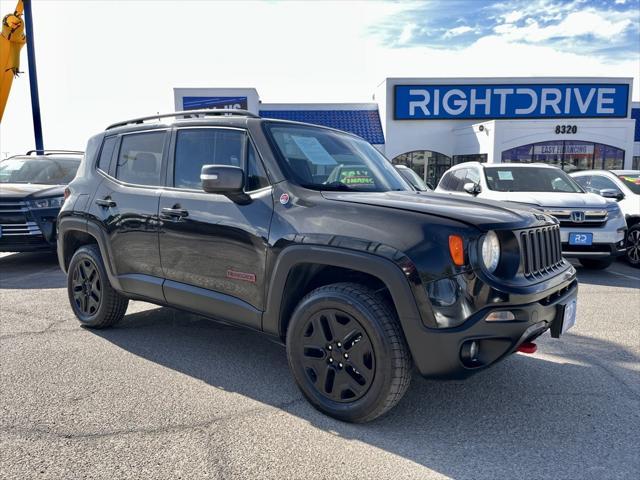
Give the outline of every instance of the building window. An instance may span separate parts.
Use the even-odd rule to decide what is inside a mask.
[[[456,165],[460,163],[469,162],[476,162],[487,163],[487,154],[466,154],[464,155],[453,155],[453,164]]]
[[[632,169],[635,170],[639,170],[640,168],[640,156],[634,156],[632,160]]]
[[[451,167],[452,163],[452,158],[441,153],[425,150],[421,150],[406,153],[399,155],[392,160],[393,165],[403,164],[411,168],[428,184],[435,187],[445,171]]]
[[[502,152],[502,162],[542,162],[560,167],[567,171],[572,171],[592,169],[621,169],[624,165],[624,150],[609,145],[573,140],[557,140],[520,146]]]

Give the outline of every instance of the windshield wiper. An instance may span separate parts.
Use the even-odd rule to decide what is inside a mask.
[[[344,182],[334,181],[336,182],[331,182],[323,184],[320,185],[320,189],[323,190],[327,189],[339,191],[353,191],[353,189],[346,184],[342,183]]]

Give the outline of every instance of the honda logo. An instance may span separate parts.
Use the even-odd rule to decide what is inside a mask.
[[[581,223],[585,221],[585,213],[582,211],[572,211],[571,214],[570,218],[572,222],[577,223]]]

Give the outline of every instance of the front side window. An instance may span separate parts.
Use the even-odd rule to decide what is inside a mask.
[[[251,142],[249,145],[247,158],[246,179],[245,191],[254,191],[265,187],[269,185],[266,172],[256,151]]]
[[[590,189],[597,193],[603,189],[611,189],[615,190],[619,192],[620,188],[611,180],[603,176],[598,175],[594,175],[591,179],[590,185]]]
[[[574,180],[561,170],[554,168],[535,167],[485,167],[485,173],[488,187],[490,190],[503,192],[553,192],[576,193],[583,193],[582,189]]]
[[[164,131],[158,132],[151,132],[136,134],[131,134],[123,136],[116,169],[116,177],[123,182],[140,185],[157,186],[162,185],[161,172],[163,148],[166,135]]]
[[[203,165],[221,165],[243,167],[243,154],[245,142],[245,131],[226,129],[204,128],[202,129],[185,129],[177,131],[174,172],[174,186],[178,188],[201,189],[200,173]]]
[[[274,141],[284,162],[283,168],[290,179],[307,188],[318,190],[357,191],[381,192],[393,190],[408,190],[409,186],[399,175],[388,160],[370,144],[363,140],[353,136],[320,128],[292,125],[271,124],[267,126],[267,131]]]
[[[64,185],[69,183],[75,176],[81,160],[50,157],[31,158],[27,157],[17,158],[10,158],[0,161],[0,183],[27,183],[49,185]]]

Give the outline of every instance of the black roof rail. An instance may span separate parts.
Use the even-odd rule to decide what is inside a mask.
[[[193,110],[179,111],[170,113],[151,115],[132,119],[115,123],[107,126],[105,130],[113,129],[114,128],[131,124],[141,124],[148,120],[152,120],[170,117],[176,117],[183,116],[188,118],[193,115],[222,116],[244,116],[252,118],[261,118],[260,116],[246,110],[234,109],[199,109],[197,110]]]
[[[27,156],[34,154],[39,155],[63,154],[71,154],[84,155],[84,151],[67,150],[55,149],[46,149],[42,150],[31,150],[26,153]]]

